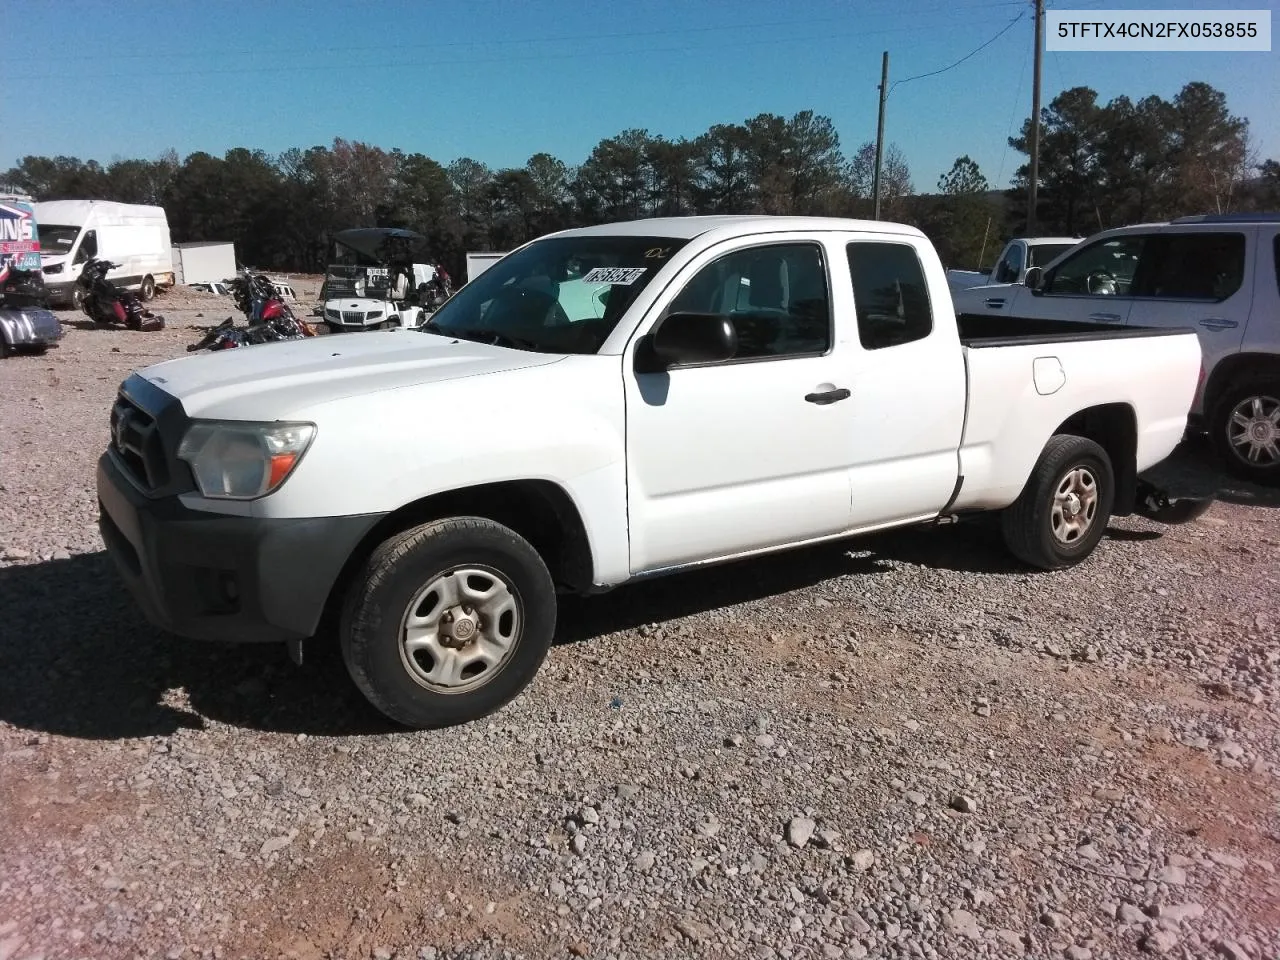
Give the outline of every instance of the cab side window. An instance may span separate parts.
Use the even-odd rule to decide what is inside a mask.
[[[760,246],[736,251],[707,264],[692,278],[672,302],[667,313],[688,312],[726,315],[734,325],[739,345],[735,360],[778,358],[822,355],[830,349],[833,341],[829,290],[822,248],[814,242]]]
[[[933,330],[931,305],[922,265],[913,247],[902,243],[857,241],[847,245],[847,255],[852,281],[860,342],[866,350],[876,350],[905,344],[926,338]]]
[[[1240,289],[1244,279],[1246,240],[1243,233],[1207,231],[1181,234],[1164,234],[1153,236],[1147,243],[1134,283],[1134,293],[1142,297],[1219,301],[1227,299]]]
[[[1132,294],[1131,287],[1140,257],[1149,238],[1138,236],[1122,236],[1099,242],[1084,248],[1063,262],[1046,277],[1042,288],[1044,293],[1080,296],[1126,296]]]
[[[1009,283],[1016,282],[1022,269],[1022,247],[1015,244],[1009,250],[999,265],[996,272],[995,281],[999,283]]]

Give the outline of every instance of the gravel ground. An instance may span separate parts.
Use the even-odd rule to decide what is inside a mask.
[[[1280,725],[1279,494],[1219,479],[1194,443],[1160,470],[1185,492],[1223,487],[1221,501],[1195,525],[1177,528],[1119,519],[1093,559],[1071,572],[1029,575],[1008,560],[989,525],[905,531],[654,582],[564,606],[560,641],[528,693],[488,721],[436,733],[391,731],[353,690],[335,654],[314,646],[300,669],[280,650],[180,642],[148,626],[117,584],[97,535],[93,472],[116,385],[131,369],[180,352],[231,306],[173,292],[153,304],[171,323],[158,334],[71,328],[58,350],[0,363],[0,836],[0,960],[72,958],[861,957],[1274,958],[1280,955]]]

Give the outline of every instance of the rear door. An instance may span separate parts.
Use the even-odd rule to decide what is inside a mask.
[[[1187,327],[1195,329],[1199,337],[1206,370],[1211,370],[1220,360],[1239,351],[1249,319],[1253,295],[1257,229],[1250,227],[1169,231],[1149,237],[1134,281],[1135,295],[1127,324],[1160,328]]]
[[[905,237],[887,238],[880,233],[848,236],[836,274],[845,298],[852,294],[853,344],[848,356],[853,448],[850,470],[854,529],[935,516],[950,499],[958,476],[958,452],[964,425],[967,386],[963,355],[946,285],[925,280],[930,274],[942,278],[941,265],[926,242]]]

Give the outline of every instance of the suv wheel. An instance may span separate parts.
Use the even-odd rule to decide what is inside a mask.
[[[1242,479],[1266,485],[1280,485],[1280,379],[1240,384],[1226,390],[1219,399],[1209,419],[1209,428],[1214,447],[1230,473]]]

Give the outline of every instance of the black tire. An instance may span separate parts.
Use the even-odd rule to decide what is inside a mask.
[[[1107,452],[1092,440],[1074,435],[1056,435],[1049,440],[1018,499],[1002,512],[1001,523],[1005,544],[1013,555],[1028,565],[1046,570],[1056,570],[1076,565],[1088,557],[1105,534],[1114,504],[1115,490],[1114,470]],[[1059,490],[1065,486],[1077,470],[1092,479],[1093,513],[1084,529],[1077,532],[1074,538],[1061,536],[1059,532],[1070,526],[1070,516],[1056,517],[1055,504]],[[1089,499],[1087,495],[1078,498],[1087,516]]]
[[[505,706],[529,685],[544,660],[555,632],[557,612],[556,588],[547,567],[535,549],[515,532],[486,518],[466,517],[432,521],[391,538],[376,548],[347,591],[338,630],[344,661],[355,684],[377,710],[398,724],[415,729],[431,729],[475,721]],[[472,688],[449,693],[428,685],[423,673],[437,662],[427,650],[425,662],[402,651],[402,626],[412,607],[422,610],[426,601],[418,598],[420,592],[453,570],[478,567],[505,580],[517,610],[510,653]],[[478,628],[489,634],[492,627],[481,620]]]
[[[1232,439],[1241,440],[1242,427],[1232,423],[1234,412],[1242,406],[1254,406],[1250,401],[1257,400],[1265,413],[1280,403],[1280,379],[1247,381],[1226,389],[1217,399],[1207,419],[1207,428],[1215,451],[1227,471],[1237,478],[1263,485],[1274,486],[1280,485],[1280,456],[1263,462],[1250,462],[1247,452],[1240,449]],[[1271,430],[1271,442],[1280,445],[1280,440],[1273,428],[1265,428]]]
[[[148,275],[143,278],[140,286],[139,295],[143,301],[149,301],[153,299],[155,295],[155,282],[152,276]]]

